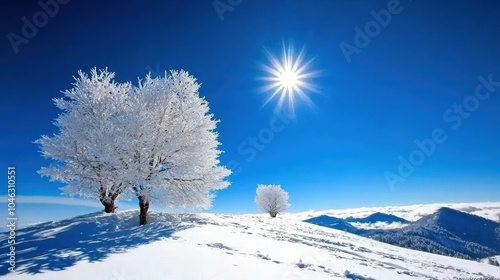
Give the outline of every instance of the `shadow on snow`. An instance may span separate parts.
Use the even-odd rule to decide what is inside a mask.
[[[202,218],[192,214],[170,214],[151,212],[148,216],[149,223],[145,226],[139,226],[139,211],[128,211],[115,214],[94,213],[56,222],[47,222],[18,230],[16,237],[16,273],[38,274],[47,271],[54,271],[63,270],[74,265],[79,261],[85,261],[94,262],[103,260],[112,254],[124,252],[130,249],[159,240],[171,237],[172,233],[206,223]],[[2,255],[7,254],[10,246],[7,242],[8,233],[0,233],[0,238]],[[0,265],[0,276],[9,273],[7,260]]]

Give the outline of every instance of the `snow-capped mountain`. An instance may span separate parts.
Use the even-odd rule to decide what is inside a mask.
[[[443,207],[431,215],[424,217],[407,227],[397,230],[392,230],[369,236],[378,240],[410,248],[459,257],[476,259],[490,256],[500,254],[500,224],[484,218],[449,208]]]
[[[71,279],[188,279],[221,280],[225,279],[262,280],[301,279],[305,280],[324,279],[442,279],[500,277],[500,268],[486,263],[442,256],[398,247],[356,235],[283,217],[271,218],[265,215],[168,214],[156,212],[150,213],[149,225],[138,226],[138,211],[126,211],[115,214],[94,213],[56,222],[44,223],[22,229],[17,232],[16,257],[16,273],[6,274],[6,263],[1,263],[0,276],[11,280],[34,279],[66,280]],[[1,233],[0,238],[2,253],[6,250],[7,233]]]
[[[313,224],[331,228],[340,230],[352,233],[356,233],[359,234],[362,230],[359,229],[353,226],[348,222],[346,220],[324,215],[322,215],[317,217],[308,219],[304,221]]]
[[[442,207],[432,214],[425,216],[414,222],[402,228],[385,230],[381,229],[376,229],[356,228],[357,223],[370,221],[374,223],[381,222],[393,222],[400,223],[406,221],[393,215],[386,215],[378,213],[373,214],[365,218],[353,218],[341,219],[324,215],[304,221],[323,226],[342,230],[378,240],[387,243],[408,248],[450,256],[468,259],[478,259],[500,254],[500,223],[481,217],[446,207]],[[339,222],[333,223],[325,222],[325,221],[334,220]]]
[[[342,209],[320,210],[312,210],[304,212],[286,214],[287,217],[298,220],[304,220],[322,215],[332,216],[340,218],[346,218],[351,217],[360,218],[365,217],[378,212],[394,215],[409,221],[416,221],[424,216],[434,214],[439,208],[446,207],[472,214],[494,221],[500,222],[500,202],[477,202],[475,203],[444,203],[422,204],[399,206],[366,207]]]
[[[471,214],[445,207],[443,207],[432,215],[425,217],[414,223],[414,225],[418,225],[422,227],[431,228],[436,230],[443,229],[449,232],[450,234],[468,242],[471,242],[500,251],[500,223],[496,222]]]

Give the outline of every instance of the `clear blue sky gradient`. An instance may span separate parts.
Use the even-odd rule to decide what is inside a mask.
[[[463,104],[480,83],[478,77],[500,81],[500,1],[400,1],[400,12],[391,16],[391,21],[371,38],[369,43],[350,56],[348,63],[340,46],[344,42],[355,47],[356,26],[363,30],[374,18],[371,12],[386,9],[390,1],[290,0],[283,1],[245,0],[220,17],[212,1],[92,1],[71,1],[60,8],[27,44],[21,44],[16,55],[7,35],[10,31],[22,35],[23,15],[30,20],[42,8],[34,1],[8,1],[0,11],[1,25],[1,122],[0,153],[3,170],[10,164],[17,166],[19,195],[58,196],[62,185],[40,177],[35,171],[51,162],[42,159],[33,141],[43,135],[57,132],[52,123],[58,112],[51,98],[62,97],[60,91],[70,88],[76,71],[107,67],[116,73],[118,81],[136,80],[152,70],[185,69],[195,76],[202,85],[200,93],[208,100],[215,117],[221,120],[218,129],[224,152],[220,161],[237,171],[230,178],[232,185],[226,190],[218,192],[212,211],[238,213],[257,212],[253,200],[257,183],[279,184],[290,193],[291,211],[317,209],[441,202],[500,201],[500,86],[465,116],[456,111],[443,115],[456,104]],[[268,63],[264,49],[279,55],[283,41],[292,42],[296,49],[305,48],[307,58],[314,59],[309,69],[321,71],[321,75],[311,80],[320,90],[310,94],[316,109],[297,101],[295,119],[274,119],[275,99],[263,106],[268,94],[262,92],[264,72],[260,65]],[[401,159],[410,160],[410,154],[418,148],[414,141],[430,138],[437,127],[446,135],[404,181],[390,187],[385,176],[387,171],[397,175]],[[253,146],[249,137],[257,137],[259,146]],[[272,139],[265,135],[274,127]]]

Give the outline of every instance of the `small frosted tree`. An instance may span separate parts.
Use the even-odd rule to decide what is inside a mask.
[[[120,153],[120,130],[123,131],[123,126],[118,125],[117,120],[128,110],[127,101],[132,87],[130,83],[115,83],[114,78],[114,73],[104,70],[99,72],[94,68],[89,76],[80,71],[75,79],[74,87],[63,92],[64,98],[54,99],[54,103],[62,112],[54,122],[59,131],[51,137],[45,135],[35,142],[40,145],[42,155],[46,158],[54,160],[54,164],[49,167],[42,168],[39,172],[42,176],[47,176],[53,181],[59,181],[66,184],[62,189],[64,193],[70,196],[79,196],[87,198],[98,198],[103,205],[105,212],[110,213],[116,210],[115,201],[124,191],[125,187],[118,179],[118,173]]]
[[[290,205],[288,202],[289,196],[287,192],[282,189],[280,185],[268,185],[258,184],[256,192],[255,202],[260,210],[269,214],[273,218],[282,213],[288,209]]]

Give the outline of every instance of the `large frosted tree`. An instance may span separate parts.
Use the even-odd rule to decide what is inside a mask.
[[[287,192],[282,189],[280,185],[267,185],[259,184],[257,187],[255,201],[256,204],[260,210],[269,214],[273,218],[287,210],[291,204],[288,203],[289,195]]]
[[[63,92],[64,98],[54,99],[54,103],[62,112],[54,122],[59,132],[50,137],[44,136],[36,142],[40,145],[42,156],[56,161],[53,165],[41,169],[38,173],[49,177],[53,181],[59,181],[67,184],[63,188],[64,193],[71,196],[79,196],[89,198],[98,198],[103,205],[105,212],[110,213],[116,211],[115,200],[125,191],[125,185],[119,180],[118,173],[120,152],[120,137],[125,127],[119,124],[124,120],[120,118],[129,110],[128,101],[132,88],[131,83],[118,83],[114,81],[114,74],[105,70],[99,72],[94,68],[88,76],[80,71],[75,79],[74,87]]]
[[[135,90],[132,101],[134,110],[127,118],[129,129],[130,145],[126,145],[125,149],[129,159],[125,168],[120,176],[138,198],[140,209],[140,224],[146,224],[149,206],[152,202],[162,204],[174,208],[197,208],[206,209],[210,207],[213,197],[213,191],[226,188],[229,184],[224,178],[230,175],[230,171],[219,164],[218,133],[215,130],[218,122],[209,111],[208,101],[198,95],[199,85],[194,78],[184,71],[172,71],[162,77],[152,78],[148,75]]]

